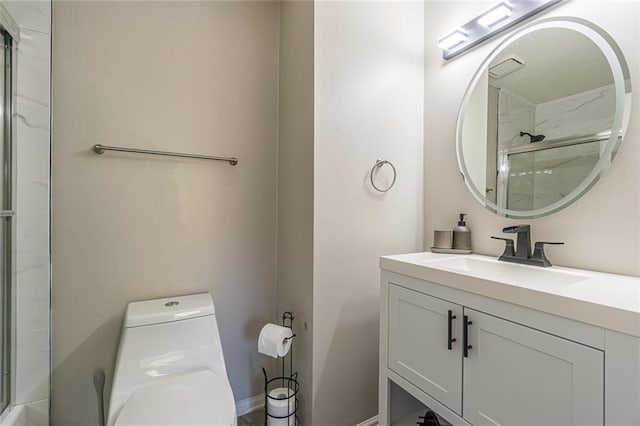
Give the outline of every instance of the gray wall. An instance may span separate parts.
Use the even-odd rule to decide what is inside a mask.
[[[379,307],[379,257],[386,254],[419,251],[423,245],[422,166],[424,102],[423,93],[423,28],[423,2],[324,1],[315,3],[314,211],[313,358],[313,426],[354,425],[377,414]],[[369,181],[369,172],[379,157],[394,162],[398,175],[395,187],[384,195],[373,190]],[[379,186],[389,184],[392,177],[390,167],[385,166],[376,177]]]
[[[425,3],[425,204],[425,244],[430,246],[434,229],[453,228],[459,211],[468,213],[468,224],[473,233],[474,252],[495,256],[502,252],[503,243],[489,239],[490,235],[500,235],[502,227],[521,222],[532,223],[533,240],[564,241],[565,245],[548,248],[548,256],[554,264],[622,274],[640,275],[640,167],[640,121],[632,119],[624,142],[610,170],[590,192],[572,205],[562,211],[547,217],[533,220],[510,220],[498,217],[482,207],[467,190],[457,167],[455,145],[455,132],[458,109],[468,83],[481,62],[504,37],[499,37],[451,61],[443,62],[437,43],[439,36],[461,24],[495,2],[459,1],[431,1]],[[616,39],[625,55],[629,65],[634,93],[632,97],[632,117],[636,117],[640,108],[640,71],[638,62],[640,51],[640,2],[571,1],[563,3],[541,16],[574,16],[589,20],[603,28]]]
[[[280,10],[280,67],[279,110],[278,183],[278,272],[277,311],[278,315],[287,310],[295,313],[294,330],[297,336],[294,345],[294,369],[299,372],[301,409],[300,414],[301,424],[311,424],[311,391],[313,297],[313,192],[314,169],[313,164],[314,147],[313,142],[314,116],[314,3],[310,1],[283,1]]]
[[[92,384],[94,368],[106,368],[109,388],[125,308],[128,301],[207,291],[213,293],[229,375],[237,401],[262,392],[261,366],[269,361],[256,351],[256,337],[263,323],[275,319],[276,275],[276,194],[279,3],[264,2],[54,2],[53,75],[53,393],[53,424],[63,426],[97,424],[96,400]],[[88,150],[95,143],[216,155],[237,155],[241,161],[236,168],[225,163],[115,154],[96,155]]]
[[[281,7],[279,168],[278,173],[278,311],[293,309],[296,313],[297,335],[295,358],[302,385],[302,425],[352,425],[376,415],[377,410],[377,374],[379,294],[378,257],[383,254],[418,250],[422,245],[422,125],[423,121],[422,70],[423,35],[422,2],[282,2]],[[368,173],[377,158],[389,158],[398,168],[398,185],[386,195],[373,191],[368,181]],[[380,185],[390,182],[389,169],[385,168],[377,178]]]

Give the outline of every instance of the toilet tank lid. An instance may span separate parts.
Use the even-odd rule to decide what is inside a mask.
[[[127,328],[178,321],[211,315],[215,314],[215,310],[212,297],[207,293],[197,294],[128,303],[124,326]]]

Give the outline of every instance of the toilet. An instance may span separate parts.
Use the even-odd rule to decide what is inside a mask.
[[[126,314],[115,368],[107,421],[107,426],[154,426],[158,425],[191,426],[235,426],[237,422],[235,402],[227,374],[213,301],[209,293],[129,303]]]

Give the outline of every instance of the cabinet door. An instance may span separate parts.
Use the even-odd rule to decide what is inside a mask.
[[[465,314],[472,323],[468,328],[469,344],[468,356],[464,360],[464,404],[463,417],[474,425],[506,425],[513,426],[530,425],[559,426],[580,425],[602,425],[604,414],[604,357],[601,351],[495,317],[465,308]]]
[[[461,336],[461,306],[394,285],[389,285],[389,334],[388,367],[455,412],[461,415],[462,395]],[[448,332],[449,322],[448,313],[450,309],[456,318],[451,321],[451,336],[456,340],[448,350]]]

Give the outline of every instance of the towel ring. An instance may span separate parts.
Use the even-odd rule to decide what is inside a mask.
[[[376,191],[384,193],[389,191],[394,186],[396,182],[397,174],[395,166],[391,162],[387,160],[378,159],[372,168],[370,174],[370,181],[372,186]],[[374,174],[375,170],[380,168],[386,164],[388,164],[392,168],[393,172],[393,178],[391,183],[386,189],[380,188],[374,183]]]

